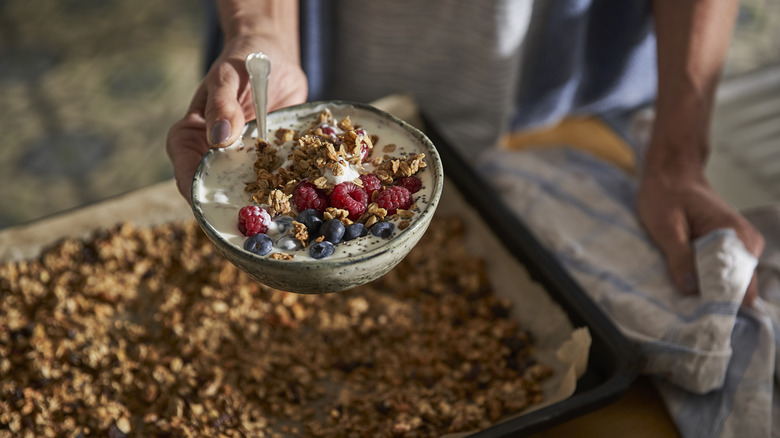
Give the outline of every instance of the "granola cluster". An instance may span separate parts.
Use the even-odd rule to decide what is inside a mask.
[[[99,233],[89,240],[65,240],[43,252],[39,259],[0,265],[0,437],[57,436],[195,436],[260,437],[291,436],[422,437],[481,428],[543,399],[539,384],[551,373],[545,365],[535,362],[531,337],[509,317],[509,304],[492,294],[482,261],[469,255],[460,237],[464,229],[458,220],[437,218],[419,245],[395,269],[377,281],[345,293],[307,296],[280,292],[254,282],[219,255],[193,221],[140,229],[127,224]]]
[[[300,133],[290,129],[281,128],[276,131],[273,145],[259,138],[256,145],[257,153],[254,169],[257,174],[257,181],[247,184],[246,191],[253,193],[254,201],[262,203],[266,199],[269,192],[274,189],[286,189],[287,194],[291,196],[292,190],[299,181],[310,180],[317,188],[330,190],[334,189],[323,175],[325,168],[337,175],[343,174],[343,164],[360,165],[362,144],[356,140],[359,136],[348,117],[338,123],[339,128],[346,132],[340,138],[326,134],[322,127],[333,123],[333,115],[327,110],[320,113],[314,126]],[[282,168],[283,161],[278,155],[278,147],[289,142],[298,142],[291,155],[292,165]],[[369,149],[373,148],[373,140],[366,135],[365,141]],[[359,179],[353,183],[360,185]]]

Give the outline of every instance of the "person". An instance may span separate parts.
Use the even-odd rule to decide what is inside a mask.
[[[656,116],[636,198],[637,216],[666,258],[672,278],[681,293],[692,294],[698,292],[692,241],[718,228],[733,228],[748,250],[758,258],[765,244],[762,235],[712,188],[704,174],[710,144],[709,129],[714,97],[735,21],[739,2],[722,0],[630,2],[603,0],[559,0],[555,2],[496,0],[481,2],[435,1],[368,2],[349,0],[324,3],[301,0],[300,7],[327,6],[327,24],[333,32],[304,38],[306,42],[331,39],[331,44],[306,52],[330,63],[333,81],[326,87],[334,98],[365,101],[392,92],[412,92],[426,115],[432,118],[464,154],[473,155],[478,146],[492,145],[505,130],[553,123],[570,114],[584,114],[639,105],[645,99],[653,99]],[[268,91],[269,111],[306,101],[311,87],[320,96],[322,84],[307,75],[301,55],[301,32],[310,31],[313,23],[301,24],[299,3],[291,0],[216,0],[216,10],[224,37],[223,47],[196,92],[184,117],[170,128],[166,145],[180,192],[187,198],[198,161],[210,147],[225,147],[236,140],[245,122],[255,118],[244,60],[250,52],[263,51],[273,62]],[[755,274],[743,302],[750,305],[758,294]]]

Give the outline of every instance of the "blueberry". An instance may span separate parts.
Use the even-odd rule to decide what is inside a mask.
[[[345,228],[345,232],[343,238],[344,241],[354,240],[355,238],[365,236],[368,232],[368,230],[363,223],[353,223]]]
[[[325,222],[324,222],[320,229],[320,233],[324,238],[325,240],[335,244],[341,241],[345,233],[345,227],[342,222],[337,219],[331,219]]]
[[[319,234],[319,231],[322,224],[321,214],[317,210],[311,209],[307,209],[300,212],[297,216],[295,220],[305,225],[310,236],[315,236]]]
[[[322,217],[321,213],[314,209],[305,209],[297,214],[296,219],[299,222],[305,223],[309,218],[314,217],[318,219],[321,219]]]
[[[389,238],[392,234],[394,230],[394,226],[391,222],[385,221],[375,223],[370,230],[373,235],[382,238]]]
[[[276,246],[280,249],[290,251],[298,249],[301,247],[300,241],[291,236],[283,236],[276,242]]]
[[[273,221],[279,234],[284,234],[291,229],[292,225],[292,221],[294,220],[291,216],[287,215],[281,215],[274,219]]]
[[[261,233],[258,233],[246,239],[244,243],[244,249],[248,251],[261,256],[269,253],[273,247],[273,243],[272,239],[265,234]]]
[[[317,259],[322,259],[328,257],[334,253],[335,249],[334,245],[330,241],[322,240],[324,241],[312,243],[309,248],[309,253],[312,258]]]

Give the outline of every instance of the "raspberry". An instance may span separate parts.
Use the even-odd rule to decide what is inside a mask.
[[[323,135],[329,137],[333,139],[337,139],[337,133],[336,128],[330,125],[325,124],[318,127],[321,131]]]
[[[365,162],[368,161],[368,156],[370,151],[367,142],[363,138],[368,136],[367,132],[362,129],[356,129],[355,131],[358,135],[356,141],[361,141],[361,162]]]
[[[248,237],[260,233],[265,233],[268,229],[271,219],[270,215],[265,210],[258,206],[254,205],[249,205],[241,208],[238,214],[238,227],[242,234]]]
[[[404,187],[411,193],[413,194],[419,191],[422,187],[422,181],[417,177],[413,176],[404,177],[399,179],[395,182],[396,185]]]
[[[355,220],[365,211],[368,203],[368,195],[364,189],[351,182],[343,182],[336,186],[330,195],[331,206],[336,208],[349,210],[349,219]]]
[[[412,204],[412,196],[407,188],[400,186],[390,186],[378,194],[374,200],[375,203],[381,208],[387,209],[387,214],[391,215],[396,213],[397,209],[409,209]]]
[[[360,175],[360,178],[363,184],[363,188],[367,193],[370,199],[374,193],[374,192],[381,189],[381,182],[377,176],[372,173]]]
[[[321,213],[329,206],[328,197],[326,193],[321,189],[317,189],[315,185],[307,181],[303,181],[297,185],[293,192],[293,203],[298,211],[302,211],[308,209],[314,209]]]

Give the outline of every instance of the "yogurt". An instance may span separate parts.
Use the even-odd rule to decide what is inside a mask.
[[[238,230],[237,219],[238,211],[244,206],[253,204],[252,194],[246,191],[246,184],[256,182],[257,176],[254,167],[257,156],[257,132],[256,125],[252,122],[246,126],[241,139],[229,147],[212,150],[205,160],[201,177],[197,180],[199,200],[205,219],[224,239],[242,250],[246,237]],[[322,105],[311,109],[307,112],[287,116],[283,119],[275,119],[273,113],[269,115],[267,138],[274,149],[284,168],[290,166],[292,153],[297,143],[292,141],[274,145],[275,133],[279,128],[291,129],[299,133],[316,125],[320,113],[327,108],[332,113],[333,119],[337,121],[349,116],[353,125],[362,129],[377,140],[369,155],[368,162],[356,165],[343,160],[339,164],[342,168],[336,175],[326,168],[322,175],[334,186],[345,181],[351,181],[359,177],[361,170],[370,172],[374,170],[373,160],[377,157],[388,159],[404,158],[423,152],[414,137],[401,126],[378,117],[372,113],[354,108]],[[279,223],[276,219],[284,216],[276,216],[266,233],[274,242],[274,247],[267,257],[275,253],[289,254],[293,256],[292,261],[314,260],[301,244],[291,250],[287,230],[289,223]],[[328,258],[346,258],[378,248],[388,240],[369,234],[365,236],[335,244],[335,252]],[[422,189],[412,195],[414,204],[412,217],[407,219],[410,226],[429,204],[434,186],[432,173],[424,168],[415,174],[422,182]],[[396,217],[392,221],[395,226],[390,239],[404,231],[398,228],[403,219]],[[269,206],[260,204],[264,209]]]

